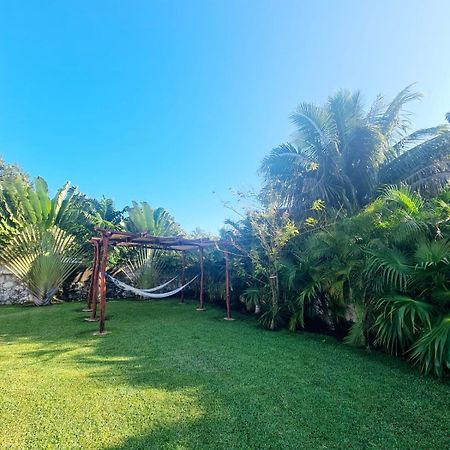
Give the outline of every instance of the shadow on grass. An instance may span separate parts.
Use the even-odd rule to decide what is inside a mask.
[[[82,322],[83,313],[79,312],[80,304],[70,304],[43,309],[21,309],[0,317],[2,341],[13,343],[25,341],[39,346],[20,353],[27,361],[73,365],[97,384],[99,400],[103,390],[112,386],[130,388],[129,395],[159,393],[185,396],[180,407],[172,410],[153,427],[123,434],[120,444],[102,446],[112,450],[140,448],[356,448],[444,448],[446,431],[445,418],[450,419],[446,402],[447,386],[432,379],[420,377],[405,362],[374,352],[370,353],[345,347],[330,337],[304,333],[297,335],[286,332],[271,333],[257,328],[254,321],[246,318],[233,322],[223,322],[223,311],[211,307],[205,312],[195,312],[196,302],[179,305],[177,300],[151,303],[115,301],[109,303],[107,328],[112,334],[101,337],[92,336],[99,324]],[[143,399],[137,403],[143,414],[152,414]],[[106,433],[108,429],[99,429],[97,433]]]

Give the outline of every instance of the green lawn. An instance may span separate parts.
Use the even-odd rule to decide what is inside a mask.
[[[195,312],[194,303],[179,305],[176,300],[158,302],[109,302],[107,327],[112,333],[101,338],[92,335],[98,325],[82,322],[81,304],[72,303],[44,308],[22,307],[0,307],[0,447],[7,449],[76,449],[327,449],[336,448],[419,449],[443,449],[449,447],[450,405],[449,384],[421,376],[402,361],[377,353],[368,353],[347,347],[328,337],[303,333],[270,332],[259,329],[252,319],[243,317],[233,322],[222,321],[224,312],[211,307],[205,312]]]

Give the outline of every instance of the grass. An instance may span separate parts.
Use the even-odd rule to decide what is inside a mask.
[[[157,302],[114,301],[109,303],[107,327],[112,333],[102,337],[93,337],[96,324],[82,322],[81,304],[73,303],[42,308],[22,307],[4,307],[0,309],[0,447],[11,449],[257,449],[443,449],[449,447],[448,433],[450,422],[449,385],[420,375],[402,361],[382,354],[364,352],[347,347],[328,337],[304,333],[270,332],[259,329],[251,318],[241,317],[233,322],[222,321],[223,311],[211,307],[205,312],[195,312],[194,303],[180,305],[174,300]]]

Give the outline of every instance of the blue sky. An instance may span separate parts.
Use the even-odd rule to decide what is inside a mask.
[[[380,92],[390,97],[413,81],[426,97],[413,108],[417,127],[439,124],[450,107],[450,1],[345,1],[246,1],[58,1],[20,2],[0,0],[0,152],[7,161],[19,163],[30,175],[42,175],[54,190],[68,179],[90,196],[110,195],[121,208],[132,200],[145,200],[154,206],[165,206],[187,231],[198,227],[215,232],[230,213],[220,202],[230,198],[229,188],[244,189],[259,186],[257,171],[262,157],[275,146],[289,139],[293,132],[288,116],[300,101],[322,102],[338,88],[361,89],[368,103]]]

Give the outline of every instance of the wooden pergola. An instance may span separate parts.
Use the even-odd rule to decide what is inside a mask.
[[[139,233],[111,230],[98,227],[94,229],[100,234],[89,241],[93,246],[93,260],[91,281],[87,301],[87,309],[91,314],[87,321],[99,321],[99,329],[98,334],[103,335],[105,331],[106,303],[106,271],[109,246],[130,247],[138,247],[163,250],[168,250],[182,252],[181,285],[185,284],[186,252],[194,250],[199,252],[200,268],[200,282],[198,311],[204,311],[203,295],[204,285],[204,249],[214,247],[220,250],[217,241],[206,239],[190,239],[180,236],[154,236],[145,232]],[[232,321],[229,294],[229,255],[227,249],[223,250],[225,261],[226,319]],[[180,303],[184,303],[184,294],[182,290]],[[99,303],[99,319],[97,315],[97,309]]]

